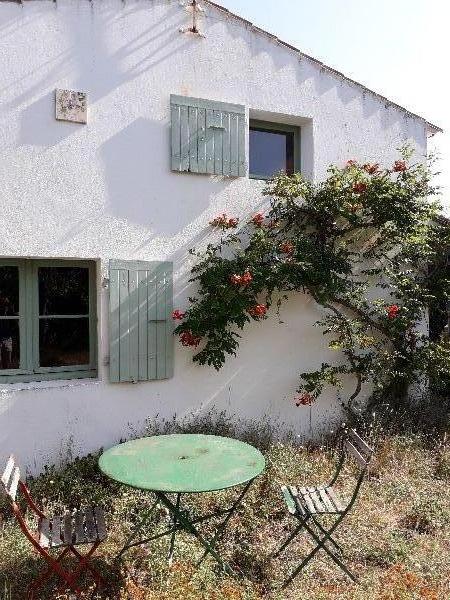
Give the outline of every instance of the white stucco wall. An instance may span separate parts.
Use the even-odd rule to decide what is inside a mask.
[[[105,359],[108,354],[107,291],[100,286],[110,258],[175,261],[175,307],[184,309],[189,291],[186,285],[189,268],[188,249],[204,243],[213,235],[207,223],[221,211],[244,218],[261,206],[260,181],[171,173],[169,157],[170,93],[245,104],[252,116],[302,124],[302,169],[309,177],[322,178],[329,163],[342,163],[350,158],[390,163],[396,156],[396,148],[408,140],[421,156],[426,153],[425,121],[415,118],[368,93],[211,6],[206,6],[202,38],[183,34],[178,30],[189,25],[189,16],[178,0],[56,0],[36,0],[23,3],[0,2],[0,257],[92,258],[98,260],[99,376],[97,380],[0,385],[0,460],[12,451],[33,470],[57,458],[71,440],[77,453],[111,445],[126,434],[130,423],[137,429],[147,417],[179,415],[211,408],[226,409],[245,418],[271,414],[303,433],[309,433],[310,410],[296,408],[292,400],[300,372],[337,357],[324,350],[323,333],[311,325],[320,315],[308,298],[298,298],[283,306],[281,326],[275,318],[247,329],[237,358],[229,360],[221,372],[193,365],[190,351],[177,345],[173,380],[133,384],[109,384]],[[64,123],[54,119],[54,90],[58,87],[89,92],[89,120],[87,125]],[[330,391],[312,409],[313,428],[338,410],[337,398]]]

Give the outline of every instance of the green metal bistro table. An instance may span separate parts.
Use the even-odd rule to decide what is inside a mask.
[[[152,491],[156,496],[156,502],[143,513],[133,532],[120,552],[118,558],[131,547],[144,544],[167,535],[171,535],[168,558],[172,561],[176,532],[183,530],[195,536],[205,550],[197,566],[210,554],[227,572],[232,573],[231,569],[222,559],[216,549],[216,545],[232,516],[242,501],[253,481],[265,468],[265,459],[257,449],[246,443],[234,439],[210,435],[192,434],[174,434],[147,437],[120,444],[104,452],[99,459],[99,465],[102,472],[114,480],[138,489]],[[183,509],[181,499],[183,494],[195,494],[222,490],[240,485],[244,486],[231,507],[201,516],[194,515]],[[158,504],[164,505],[171,515],[171,526],[161,533],[137,540],[139,534],[149,521]],[[210,541],[198,531],[197,525],[217,517],[223,517]],[[175,499],[169,498],[174,493]]]

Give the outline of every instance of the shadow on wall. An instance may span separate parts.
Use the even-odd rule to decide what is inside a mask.
[[[14,34],[17,29],[21,27],[22,15],[15,9],[14,5],[9,6],[9,8],[7,4],[2,11],[0,22],[0,36],[4,39]]]
[[[335,78],[329,73],[324,69],[316,70],[310,63],[309,68],[315,72],[316,76],[312,78],[314,89],[316,93],[319,97],[326,94],[337,86],[337,82]],[[307,59],[303,59],[302,63],[307,62]]]
[[[236,42],[239,42],[246,47],[252,59],[266,55],[275,71],[281,71],[286,68],[294,65],[299,55],[289,49],[282,46],[276,41],[276,37],[266,33],[261,34],[256,31],[252,34],[250,28],[243,23],[239,17],[238,18],[224,14],[221,10],[219,15],[213,15],[210,19],[206,18],[206,24],[210,21],[215,24],[208,28],[208,34],[212,37],[222,40],[222,33],[216,34],[216,29],[219,27],[226,29],[227,33],[231,39],[236,41],[234,47],[234,51],[241,49]],[[300,85],[308,78],[302,68],[295,68],[295,74]],[[252,84],[252,77],[254,73],[250,63],[246,65],[241,65],[241,68],[246,68],[250,87]],[[219,47],[216,51],[223,61],[225,70],[228,69],[227,59]],[[233,77],[233,72],[229,72],[226,76]],[[208,11],[213,11],[211,6]]]
[[[123,45],[111,52],[105,41],[105,32],[121,26],[123,19],[130,19],[130,23],[134,28],[141,17],[141,23],[148,22],[148,3],[138,3],[132,8],[128,5],[123,5],[123,12],[118,14],[114,4],[109,7],[99,3],[93,3],[91,10],[95,11],[96,19],[90,22],[94,30],[92,38],[93,44],[91,52],[95,57],[95,71],[93,81],[92,99],[96,101],[121,85],[153,69],[176,53],[188,60],[188,54],[185,48],[196,44],[197,38],[187,38],[178,32],[185,22],[186,15],[182,8],[176,3],[171,7],[165,7],[164,13],[159,20],[152,21],[149,28],[137,34],[131,41],[128,36],[121,36],[125,41]],[[90,72],[91,57],[88,53],[82,61],[80,73]],[[71,25],[75,43],[78,35],[83,36],[84,22],[77,20],[76,25],[80,30],[74,32],[72,20]],[[156,6],[149,9],[154,11]]]
[[[40,393],[31,389],[18,392],[0,392],[0,468],[10,454],[14,454],[19,464],[28,471],[35,472],[40,471],[45,464],[53,464],[64,459],[67,454],[67,449],[73,446],[73,431],[77,431],[72,425],[67,407],[60,397],[68,390],[41,390],[47,397],[43,400],[36,395]],[[41,403],[41,412],[35,410],[37,400]]]
[[[20,104],[29,102],[31,98],[50,86],[59,79],[68,75],[72,67],[72,54],[71,49],[67,49],[53,56],[44,56],[49,60],[44,60],[34,67],[27,64],[28,72],[15,80],[9,80],[7,84],[2,86],[1,93],[7,96],[11,90],[18,94],[4,106],[11,110],[15,111]],[[26,83],[28,79],[31,81],[28,85]],[[22,11],[26,9],[21,8]]]
[[[126,83],[153,69],[177,53],[187,61],[189,54],[185,49],[199,42],[194,38],[180,36],[179,29],[187,16],[176,6],[164,17],[111,53],[105,41],[105,32],[113,28],[117,28],[124,17],[123,13],[117,14],[116,8],[106,8],[99,4],[93,5],[88,4],[79,8],[75,19],[72,10],[60,11],[61,18],[67,22],[67,30],[73,38],[66,41],[69,47],[56,56],[47,55],[24,77],[9,82],[1,91],[12,88],[22,90],[6,106],[15,111],[19,104],[26,105],[21,117],[20,135],[17,145],[55,146],[76,131],[77,124],[55,121],[54,92],[55,87],[66,87],[88,91],[90,108],[94,108],[94,103]],[[143,4],[134,10],[126,8],[126,17],[133,18],[133,14],[149,9]],[[47,90],[35,102],[27,104],[43,90]],[[96,19],[92,19],[92,10],[96,11]],[[28,8],[20,7],[22,12]],[[84,42],[80,48],[80,39]]]
[[[234,180],[214,179],[200,175],[174,173],[170,171],[169,125],[165,123],[139,118],[113,136],[101,146],[100,153],[104,166],[104,175],[108,190],[108,212],[117,218],[126,220],[144,227],[160,235],[173,235],[178,233],[195,220],[208,208],[211,198],[222,192]],[[212,180],[216,183],[214,192],[210,192]]]
[[[18,141],[18,145],[29,145],[50,147],[57,145],[74,132],[81,126],[76,123],[55,120],[55,94],[53,90],[41,97],[22,111],[21,116],[20,136]]]

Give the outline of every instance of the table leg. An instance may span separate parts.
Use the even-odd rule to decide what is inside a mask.
[[[159,501],[158,498],[152,506],[149,511],[144,511],[138,523],[133,531],[127,540],[124,546],[114,560],[119,560],[125,551],[137,544],[130,543],[136,538],[138,534],[148,522]]]
[[[179,510],[179,507],[170,500],[165,493],[156,490],[155,493],[161,502],[168,508],[185,531],[192,534],[216,560],[223,568],[228,573],[232,575],[234,574],[230,566],[225,562],[211,545],[200,533],[190,520],[183,514],[183,511]]]
[[[247,492],[254,480],[250,480],[245,487],[232,506],[228,511],[227,515],[220,525],[218,527],[210,543],[210,547],[214,549],[215,546],[218,540],[224,532],[227,525],[229,521],[238,508]],[[197,563],[197,567],[201,564],[208,554],[212,552],[207,548],[204,553],[200,559]]]
[[[172,563],[174,550],[175,541],[175,538],[177,530],[176,528],[178,524],[178,520],[175,514],[173,515],[172,516],[172,522],[174,529],[172,533],[170,543],[168,557],[169,565],[173,564]],[[181,495],[179,492],[177,495],[176,504],[176,508],[177,512],[179,512],[180,506],[180,501]]]

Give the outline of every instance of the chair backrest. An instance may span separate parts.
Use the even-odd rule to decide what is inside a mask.
[[[344,432],[341,456],[335,473],[329,485],[331,485],[335,483],[347,458],[354,460],[359,468],[355,487],[352,496],[345,509],[345,514],[351,509],[356,500],[365,476],[366,472],[374,451],[353,429],[344,429]]]
[[[353,458],[363,474],[365,472],[371,460],[374,450],[358,435],[354,429],[349,429],[346,433],[343,444],[343,450],[349,458]]]
[[[349,429],[344,426],[342,428],[343,434],[341,438],[342,443],[339,460],[333,476],[328,485],[330,487],[334,485],[338,479],[344,465],[348,459],[354,461],[358,466],[358,471],[356,485],[351,500],[348,505],[346,511],[349,510],[355,501],[358,494],[374,451],[356,432],[354,429]]]
[[[8,460],[2,475],[0,481],[6,493],[11,498],[13,512],[23,532],[38,551],[40,548],[38,541],[35,537],[34,533],[30,531],[25,516],[16,500],[19,489],[27,504],[34,512],[38,517],[43,518],[45,517],[44,513],[36,506],[25,483],[21,479],[20,469],[16,464],[15,458],[11,455]]]
[[[16,464],[14,457],[10,456],[6,464],[6,466],[1,477],[1,481],[6,492],[13,502],[15,503],[20,480],[20,468]]]

